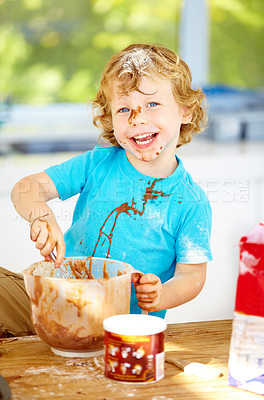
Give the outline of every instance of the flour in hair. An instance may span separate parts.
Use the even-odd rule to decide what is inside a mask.
[[[147,70],[153,65],[153,62],[150,56],[150,52],[148,50],[140,49],[136,49],[123,56],[123,62],[122,73],[135,73],[135,69],[140,75],[146,74]]]

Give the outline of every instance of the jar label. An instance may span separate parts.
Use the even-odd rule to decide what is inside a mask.
[[[154,335],[135,336],[119,335],[105,331],[105,376],[111,379],[128,382],[141,383],[154,382],[164,378],[164,364],[165,360],[164,351],[164,331]]]

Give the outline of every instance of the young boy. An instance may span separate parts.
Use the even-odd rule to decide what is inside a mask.
[[[57,248],[56,266],[60,265],[65,256],[91,256],[109,258],[125,261],[145,274],[132,274],[133,289],[131,299],[131,313],[141,313],[142,309],[164,318],[166,309],[178,306],[196,297],[205,283],[207,262],[211,260],[210,244],[211,210],[205,194],[185,170],[181,161],[175,154],[176,148],[190,141],[193,134],[200,131],[206,117],[203,104],[204,96],[200,89],[191,89],[191,74],[188,67],[177,54],[160,46],[141,44],[133,44],[112,57],[104,70],[99,91],[93,103],[95,125],[101,129],[103,138],[110,142],[111,147],[97,147],[92,150],[42,172],[24,178],[15,185],[12,192],[12,200],[18,213],[31,224],[31,238],[46,260],[50,260],[50,252]],[[76,206],[71,227],[64,236],[47,202],[59,196],[63,201],[78,193],[80,194]]]

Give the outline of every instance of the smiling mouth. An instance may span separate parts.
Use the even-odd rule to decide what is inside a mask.
[[[158,134],[159,133],[147,133],[139,135],[133,137],[132,139],[136,145],[141,147],[144,146],[145,146],[154,141],[154,140]]]

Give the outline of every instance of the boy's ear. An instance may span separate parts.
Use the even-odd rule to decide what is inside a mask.
[[[192,111],[190,109],[186,108],[184,108],[183,111],[184,111],[182,119],[182,122],[183,124],[187,124],[191,122],[192,120]]]

